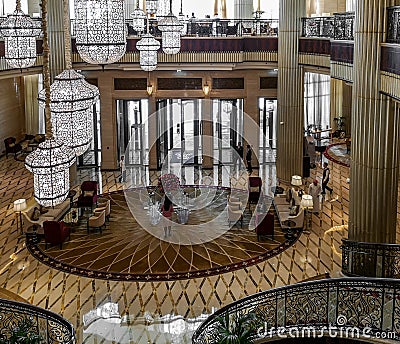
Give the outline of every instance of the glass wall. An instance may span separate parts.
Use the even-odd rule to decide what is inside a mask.
[[[123,155],[125,155],[125,162],[126,166],[135,165],[133,166],[144,165],[148,165],[148,154],[149,150],[148,133],[148,99],[138,99],[134,100],[116,100],[117,116],[117,132],[118,160]]]
[[[306,72],[304,79],[304,107],[305,115],[304,117],[305,121],[304,125],[306,129],[308,128],[312,130],[317,129],[322,130],[330,127],[330,76],[328,75],[319,74]]]

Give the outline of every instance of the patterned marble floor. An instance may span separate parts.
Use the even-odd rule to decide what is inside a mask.
[[[303,234],[293,246],[276,256],[253,266],[234,271],[213,276],[175,281],[153,282],[127,282],[109,281],[77,276],[51,268],[41,263],[31,256],[25,246],[25,240],[17,231],[12,202],[20,197],[27,198],[32,197],[33,179],[22,163],[3,156],[0,160],[0,241],[1,245],[0,266],[0,287],[19,295],[33,304],[53,311],[60,314],[71,321],[77,332],[77,343],[161,343],[189,343],[190,333],[207,314],[235,300],[259,291],[294,283],[325,273],[335,276],[339,274],[341,261],[340,240],[348,235],[344,227],[348,219],[349,186],[346,182],[350,169],[336,164],[331,165],[332,185],[334,189],[334,196],[332,200],[323,202],[320,216],[313,215],[310,234]],[[108,172],[98,173],[92,170],[86,170],[79,173],[78,180],[99,179],[103,193],[119,190],[123,187],[117,181],[118,172]],[[320,167],[312,171],[312,178],[322,174]],[[101,319],[95,314],[114,315],[111,319]],[[153,181],[155,176],[151,175]]]

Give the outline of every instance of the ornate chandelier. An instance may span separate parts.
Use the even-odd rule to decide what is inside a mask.
[[[54,136],[59,141],[74,150],[75,154],[78,156],[82,155],[89,147],[93,136],[92,113],[92,108],[99,96],[99,91],[97,87],[92,85],[85,81],[84,76],[72,69],[71,54],[71,43],[69,27],[69,4],[68,0],[64,0],[64,37],[66,70],[54,78],[54,81],[50,88],[50,101],[51,119]],[[39,93],[39,106],[45,107],[46,98],[45,89]]]
[[[43,143],[39,144],[38,148],[27,156],[25,161],[25,165],[28,170],[34,174],[34,196],[37,202],[44,206],[54,206],[64,201],[68,195],[69,189],[69,167],[74,163],[75,157],[74,151],[65,146],[61,143],[53,139],[51,122],[50,99],[50,83],[49,60],[49,51],[47,29],[47,0],[42,0],[42,18],[43,40],[43,68],[45,92],[46,139]]]
[[[116,62],[125,54],[126,48],[126,43],[127,29],[124,18],[124,0],[75,0],[75,23],[76,43],[77,49],[82,59],[87,63],[104,65]]]
[[[50,104],[52,125],[55,138],[67,146],[74,150],[75,154],[78,156],[82,155],[89,147],[93,136],[92,111],[92,107],[98,98],[99,94],[98,88],[86,82],[83,76],[72,69],[68,69],[56,76],[51,87],[51,100]],[[45,102],[45,89],[39,93],[39,105],[44,108]]]
[[[13,68],[17,68],[21,69],[33,66],[36,60],[36,37],[41,34],[40,22],[34,22],[29,15],[25,15],[21,10],[21,4],[20,0],[17,0],[16,5],[16,9],[14,13],[7,16],[7,19],[0,23],[0,35],[4,37],[5,41],[5,59],[9,66]]]
[[[181,45],[181,34],[183,27],[183,25],[172,12],[172,0],[170,0],[170,11],[168,15],[159,20],[158,24],[158,28],[162,31],[162,46],[164,53],[169,54],[176,54],[180,51]]]
[[[155,14],[157,12],[158,4],[158,0],[146,0],[146,12],[151,15]]]
[[[160,47],[160,43],[149,33],[143,35],[141,39],[137,42],[136,47],[140,52],[140,65],[143,71],[153,71],[157,66],[157,51]]]
[[[169,11],[169,0],[158,0],[156,15],[157,13],[157,17],[163,17],[167,15],[168,15]]]
[[[137,1],[137,5],[135,10],[131,13],[132,21],[132,29],[140,33],[144,31],[145,27],[145,23],[146,15],[144,11],[139,8],[139,1]]]

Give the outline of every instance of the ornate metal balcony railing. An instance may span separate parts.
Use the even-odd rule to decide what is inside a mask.
[[[40,343],[63,344],[71,344],[75,343],[75,333],[72,326],[68,321],[57,314],[41,308],[28,304],[2,299],[0,299],[0,333],[8,339],[10,335],[17,323],[23,319],[29,319],[32,324],[31,333],[40,334],[43,339]]]
[[[381,338],[400,341],[400,282],[389,279],[343,278],[308,282],[287,286],[258,293],[237,301],[219,310],[212,315],[197,329],[192,338],[192,343],[197,344],[216,343],[221,326],[219,318],[227,316],[231,323],[239,317],[250,313],[254,314],[252,340],[273,338],[285,336],[290,339],[292,334],[303,334],[310,337],[335,333],[338,337],[353,333],[365,339],[379,334]]]
[[[341,247],[342,251],[342,271],[345,275],[354,276],[393,278],[400,279],[400,245],[392,244],[378,244],[374,243],[354,242],[343,238]]]
[[[278,19],[200,19],[194,18],[186,21],[184,27],[182,34],[182,36],[203,37],[225,37],[230,36],[234,37],[249,36],[267,36],[276,37],[278,34]],[[150,32],[157,37],[161,37],[161,32],[158,28],[156,19],[151,19],[149,24],[150,26]],[[126,21],[128,32],[128,36],[138,36],[138,32],[132,29],[132,19],[126,19]],[[74,29],[75,21],[71,19],[71,31],[73,37],[75,31]]]
[[[354,40],[354,20],[355,16],[354,12],[347,12],[345,13],[335,13],[334,16],[326,17],[318,17],[302,18],[302,37],[319,37],[330,38],[336,40]]]
[[[389,43],[393,43],[400,44],[400,6],[396,6],[392,7],[388,7],[387,31],[387,37],[386,41]]]

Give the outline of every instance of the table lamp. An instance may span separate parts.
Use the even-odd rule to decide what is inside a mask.
[[[311,211],[310,211],[313,207],[313,199],[311,195],[306,194],[302,196],[302,197],[300,205],[305,209],[306,214],[305,219],[306,217],[306,230],[308,231],[311,227],[311,217],[310,219]]]
[[[301,176],[295,175],[293,175],[291,181],[291,185],[296,186],[301,186],[302,184],[302,180]]]
[[[19,213],[19,219],[21,234],[23,234],[23,232],[22,217],[21,212],[27,208],[26,199],[19,199],[15,201],[14,202],[14,212]],[[17,230],[19,229],[18,220],[18,216],[17,219]]]

